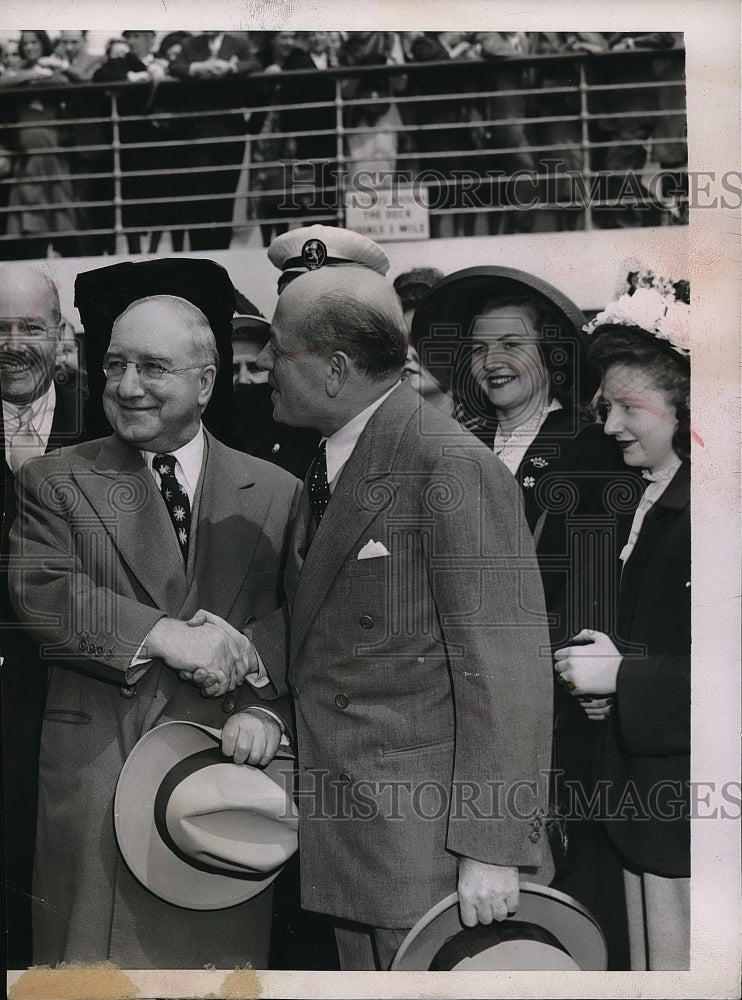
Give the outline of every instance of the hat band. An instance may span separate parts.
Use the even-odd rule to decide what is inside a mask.
[[[332,257],[327,257],[320,267],[311,268],[307,266],[302,257],[295,257],[285,262],[282,266],[282,273],[278,280],[278,290],[279,294],[285,285],[303,273],[310,273],[328,266],[338,266],[351,265],[366,268],[372,270],[376,270],[369,265],[356,260]]]
[[[497,925],[478,925],[460,931],[448,939],[441,947],[431,961],[429,971],[449,971],[466,959],[475,957],[483,951],[503,943],[513,941],[530,941],[547,945],[570,955],[567,950],[553,933],[538,925],[528,922],[506,920]]]
[[[176,788],[186,779],[203,768],[224,763],[224,758],[219,747],[215,746],[194,753],[178,762],[163,778],[155,798],[154,809],[154,818],[155,826],[163,842],[174,855],[193,868],[205,873],[250,881],[264,881],[266,876],[264,872],[251,872],[227,871],[207,864],[183,852],[172,838],[168,828],[166,814],[169,801]]]

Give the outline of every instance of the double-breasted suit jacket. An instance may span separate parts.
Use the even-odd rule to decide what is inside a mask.
[[[116,781],[129,752],[144,733],[165,720],[191,720],[220,728],[232,712],[257,699],[246,687],[217,700],[202,697],[199,689],[157,660],[132,668],[130,663],[151,628],[163,615],[186,621],[199,607],[210,610],[237,627],[274,610],[282,601],[281,572],[291,513],[299,488],[298,482],[280,469],[226,448],[207,433],[203,464],[194,502],[188,567],[184,566],[171,521],[154,480],[138,451],[113,437],[85,443],[26,463],[18,480],[18,516],[11,535],[11,595],[18,613],[50,662],[50,680],[40,753],[39,814],[34,891],[40,902],[35,927],[35,962],[110,960],[125,968],[231,966],[251,961],[250,914],[260,896],[238,908],[212,912],[183,910],[162,901],[140,886],[126,868],[115,843],[112,808]]]
[[[300,505],[285,576],[290,622],[288,673],[282,671],[280,616],[256,624],[252,636],[278,689],[286,679],[295,700],[299,764],[300,851],[303,906],[380,927],[410,927],[425,910],[456,888],[457,855],[526,868],[530,876],[547,882],[552,872],[543,821],[551,740],[551,670],[541,588],[530,532],[518,510],[515,482],[499,460],[457,423],[426,404],[404,383],[373,414],[339,476],[326,512],[307,550],[311,518],[306,488]],[[372,539],[390,554],[368,559],[358,557]]]

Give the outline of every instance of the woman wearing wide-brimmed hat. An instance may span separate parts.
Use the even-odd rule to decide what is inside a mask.
[[[618,595],[611,626],[598,630],[588,619],[572,641],[555,653],[555,669],[562,686],[579,701],[589,720],[606,730],[602,780],[606,793],[604,808],[605,829],[620,854],[624,873],[632,970],[680,970],[689,968],[690,897],[689,762],[690,758],[690,370],[688,329],[690,309],[688,283],[657,278],[649,271],[632,272],[628,291],[590,323],[590,360],[600,375],[604,433],[616,442],[627,466],[636,470],[648,481],[617,559]],[[594,570],[583,565],[583,578]]]
[[[545,281],[524,271],[498,266],[480,266],[457,271],[439,282],[418,305],[412,324],[411,343],[422,365],[443,390],[451,395],[455,416],[498,455],[516,478],[524,495],[524,513],[533,531],[545,507],[546,495],[539,481],[550,476],[557,464],[563,462],[585,422],[581,409],[592,393],[583,372],[583,327],[586,321],[580,309],[565,295]]]

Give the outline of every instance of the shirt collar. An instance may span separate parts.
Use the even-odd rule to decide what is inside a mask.
[[[658,469],[654,470],[643,469],[641,474],[643,478],[651,482],[668,483],[676,474],[682,463],[681,459],[674,453],[672,457],[665,465]]]
[[[30,404],[31,409],[31,420],[34,425],[41,420],[49,411],[53,412],[56,401],[56,393],[53,379],[50,385],[44,394],[29,404],[17,404],[3,399],[2,405],[4,425],[19,425],[21,416]]]
[[[202,424],[193,439],[183,446],[171,453],[176,461],[176,475],[179,469],[183,478],[183,484],[192,502],[202,465],[205,441]],[[161,453],[139,449],[141,454],[148,468],[152,469],[155,455]]]
[[[364,429],[375,412],[400,384],[401,384],[400,380],[380,397],[354,417],[326,440],[326,452],[327,474],[328,483],[332,482],[337,476],[351,455]]]

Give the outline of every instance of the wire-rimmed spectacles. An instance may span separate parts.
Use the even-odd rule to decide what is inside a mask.
[[[121,358],[105,358],[102,367],[107,379],[114,382],[121,380],[128,366],[134,365],[141,381],[154,382],[161,380],[165,375],[173,375],[192,370],[199,370],[203,365],[186,366],[178,368],[167,368],[158,362],[151,360],[140,362],[131,362]]]

